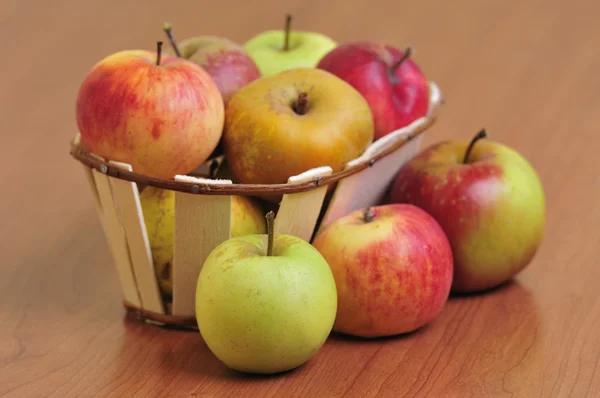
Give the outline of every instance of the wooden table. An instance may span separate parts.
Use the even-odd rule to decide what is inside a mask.
[[[269,2],[255,7],[252,2],[142,1],[5,0],[0,3],[0,31],[4,49],[0,77],[0,116],[2,132],[1,204],[0,395],[14,397],[250,396],[385,397],[420,396],[443,397],[600,397],[600,241],[600,143],[599,26],[600,4],[591,0],[510,2],[469,0],[396,2],[346,1]],[[447,101],[437,124],[427,133],[426,144],[446,138],[468,138],[485,126],[492,137],[517,149],[533,163],[543,181],[547,196],[547,224],[544,242],[534,261],[512,284],[483,296],[452,297],[438,319],[417,333],[400,338],[367,342],[334,336],[306,366],[277,377],[249,377],[228,370],[211,355],[198,333],[168,330],[141,324],[124,316],[117,276],[86,184],[77,163],[68,155],[68,142],[75,133],[74,102],[80,82],[94,62],[117,50],[137,47],[153,48],[166,18],[174,24],[178,38],[207,33],[227,36],[240,43],[261,30],[279,28],[287,11],[295,15],[295,28],[321,31],[341,41],[364,39],[385,41],[400,47],[412,44],[418,51],[415,57],[427,74],[441,86]]]

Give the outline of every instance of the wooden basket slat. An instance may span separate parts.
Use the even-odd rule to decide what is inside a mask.
[[[394,152],[380,159],[370,167],[362,170],[340,181],[325,214],[319,226],[319,231],[335,220],[355,210],[380,204],[398,171],[419,149],[423,136],[419,135],[411,139]],[[421,119],[410,125],[378,140],[360,157],[348,163],[346,168],[351,168],[367,159],[373,158],[379,154],[396,145],[400,141],[407,141],[415,130],[422,128],[426,121]]]
[[[158,313],[165,313],[164,306],[157,281],[148,238],[137,185],[127,181],[109,177],[115,201],[118,205],[118,210],[129,250],[129,254],[143,308]],[[119,162],[109,161],[110,164],[123,170],[132,171],[131,165]]]
[[[358,158],[348,162],[345,171],[354,169],[368,162],[372,162],[371,167],[365,168],[339,181],[331,201],[319,226],[319,231],[335,220],[355,210],[375,205],[380,204],[400,168],[418,152],[423,138],[422,134],[431,124],[435,119],[435,114],[443,101],[439,87],[434,82],[430,82],[430,101],[427,115],[400,129],[383,137],[376,141]]]
[[[103,229],[104,227],[104,222],[103,211],[98,191],[94,177],[93,173],[93,169],[87,166],[82,165],[83,172],[93,197],[93,201],[98,215],[102,224]]]
[[[124,300],[142,309],[142,305],[129,255],[126,239],[116,207],[113,198],[109,177],[95,170],[91,170],[102,211],[102,224],[105,230],[105,234],[110,248],[121,285]]]
[[[172,315],[177,316],[195,316],[195,297],[197,280],[204,262],[212,250],[218,245],[231,237],[231,213],[232,209],[231,196],[227,195],[197,195],[179,192],[175,192],[175,222],[173,276],[173,298]]]
[[[308,191],[283,195],[275,221],[274,230],[275,234],[286,234],[295,236],[310,242],[313,233],[321,210],[328,186],[324,186]],[[298,183],[312,180],[331,175],[332,171],[332,167],[320,167],[290,178],[287,183]]]

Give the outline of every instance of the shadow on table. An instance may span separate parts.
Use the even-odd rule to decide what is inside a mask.
[[[149,345],[144,351],[149,352],[149,361],[159,362],[161,369],[161,373],[178,376],[187,379],[196,379],[200,383],[208,383],[225,384],[229,381],[259,382],[263,380],[267,381],[273,378],[280,378],[300,370],[308,365],[302,365],[293,370],[272,375],[259,375],[247,374],[230,369],[213,355],[197,330],[164,327],[148,324],[144,324],[134,318],[125,319],[125,325],[128,330],[126,340],[135,338],[136,342]],[[146,344],[142,342],[148,340]]]
[[[512,291],[519,290],[527,290],[520,282],[515,279],[511,279],[495,287],[486,290],[475,292],[451,292],[449,300],[460,299],[465,300],[471,298],[477,298],[489,296],[497,294],[506,294]]]
[[[499,344],[514,348],[517,353],[521,354],[523,349],[519,339],[527,340],[530,336],[525,331],[530,328],[539,328],[543,322],[535,298],[523,284],[517,281],[512,281],[485,293],[471,294],[452,294],[447,304],[438,317],[431,323],[413,332],[396,336],[376,338],[360,338],[332,332],[323,351],[331,356],[338,346],[372,346],[383,345],[397,349],[401,346],[427,343],[437,335],[460,327],[481,328],[477,324],[485,324],[491,334],[484,339],[490,344]],[[271,385],[271,379],[294,378],[312,365],[314,360],[293,370],[275,375],[251,375],[231,370],[217,359],[210,351],[198,331],[173,330],[140,323],[135,320],[126,320],[125,350],[128,343],[143,348],[149,362],[158,362],[159,372],[169,378],[185,379],[199,386],[225,387],[232,382],[257,383],[257,388],[264,383]],[[539,332],[537,338],[542,337]]]
[[[448,301],[437,318],[433,321],[416,330],[411,332],[393,336],[370,338],[357,337],[336,332],[331,333],[330,339],[334,341],[340,342],[362,344],[376,344],[404,340],[408,341],[419,338],[422,335],[428,333],[429,329],[437,326],[447,318],[448,312],[454,308],[472,301],[488,302],[491,307],[496,306],[496,303],[506,305],[512,303],[518,303],[520,308],[520,312],[539,318],[538,309],[533,296],[523,284],[517,280],[513,279],[498,286],[481,292],[469,293],[451,293],[449,297]]]
[[[421,328],[414,331],[398,335],[393,336],[377,337],[359,337],[333,331],[332,332],[329,338],[333,341],[340,342],[360,344],[377,344],[386,343],[392,341],[405,340],[409,340],[416,337],[421,334],[426,332],[430,325],[426,325]]]

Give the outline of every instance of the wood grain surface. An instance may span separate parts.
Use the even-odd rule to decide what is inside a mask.
[[[0,397],[144,397],[149,396],[256,397],[600,397],[600,129],[600,24],[600,3],[591,0],[501,1],[345,1],[259,2],[243,1],[1,0],[0,5],[0,32],[4,49],[0,72],[1,182],[0,213]],[[342,41],[364,39],[384,41],[402,47],[411,44],[418,50],[415,57],[429,77],[439,84],[447,101],[436,124],[426,135],[424,145],[446,138],[469,138],[483,126],[493,138],[514,147],[531,161],[543,181],[547,197],[547,222],[544,243],[531,265],[510,285],[481,296],[452,297],[438,319],[419,332],[399,338],[365,342],[334,335],[310,362],[294,371],[275,377],[249,377],[228,370],[211,355],[198,333],[163,329],[126,318],[122,305],[119,280],[82,169],[69,155],[69,141],[75,133],[74,102],[79,84],[91,66],[105,55],[127,48],[153,48],[165,19],[172,21],[178,39],[195,34],[221,34],[241,43],[259,31],[282,26],[284,13],[294,13],[296,28],[320,31]]]

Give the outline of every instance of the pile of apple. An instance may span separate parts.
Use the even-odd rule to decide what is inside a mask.
[[[233,181],[241,183],[285,183],[289,177],[319,166],[331,166],[334,172],[341,170],[347,162],[361,155],[373,141],[426,115],[429,104],[429,86],[425,76],[407,52],[377,43],[363,42],[340,45],[320,33],[291,31],[289,15],[284,29],[264,32],[252,38],[242,46],[226,38],[211,36],[191,37],[177,44],[171,24],[165,23],[164,29],[171,44],[166,50],[159,41],[156,51],[136,50],[120,51],[101,60],[88,73],[81,85],[76,104],[76,116],[83,146],[89,151],[104,158],[130,164],[135,172],[162,179],[188,174],[212,156],[224,152]]]
[[[544,193],[536,172],[521,155],[501,143],[489,141],[483,130],[470,141],[444,141],[426,148],[399,170],[385,203],[350,213],[323,228],[311,244],[293,236],[272,234],[273,212],[265,213],[257,198],[233,197],[233,238],[219,245],[204,262],[197,284],[196,313],[200,332],[212,352],[229,367],[247,372],[276,373],[300,366],[319,350],[332,330],[364,338],[397,335],[417,330],[438,317],[452,292],[477,292],[500,286],[528,266],[540,243],[545,223]],[[224,38],[209,36],[194,37],[176,44],[170,24],[163,26],[172,47],[163,54],[161,41],[154,52],[140,50],[117,52],[96,64],[82,83],[77,102],[77,120],[84,148],[98,156],[131,164],[136,172],[163,179],[190,173],[213,155],[224,153],[228,178],[241,183],[285,183],[289,177],[319,166],[330,166],[335,173],[364,152],[372,142],[428,114],[430,92],[427,79],[411,57],[410,49],[403,51],[375,42],[338,43],[316,32],[291,32],[289,16],[284,30],[263,32],[241,46]],[[140,194],[155,265],[163,292],[170,294],[174,206],[173,193],[148,187]]]

